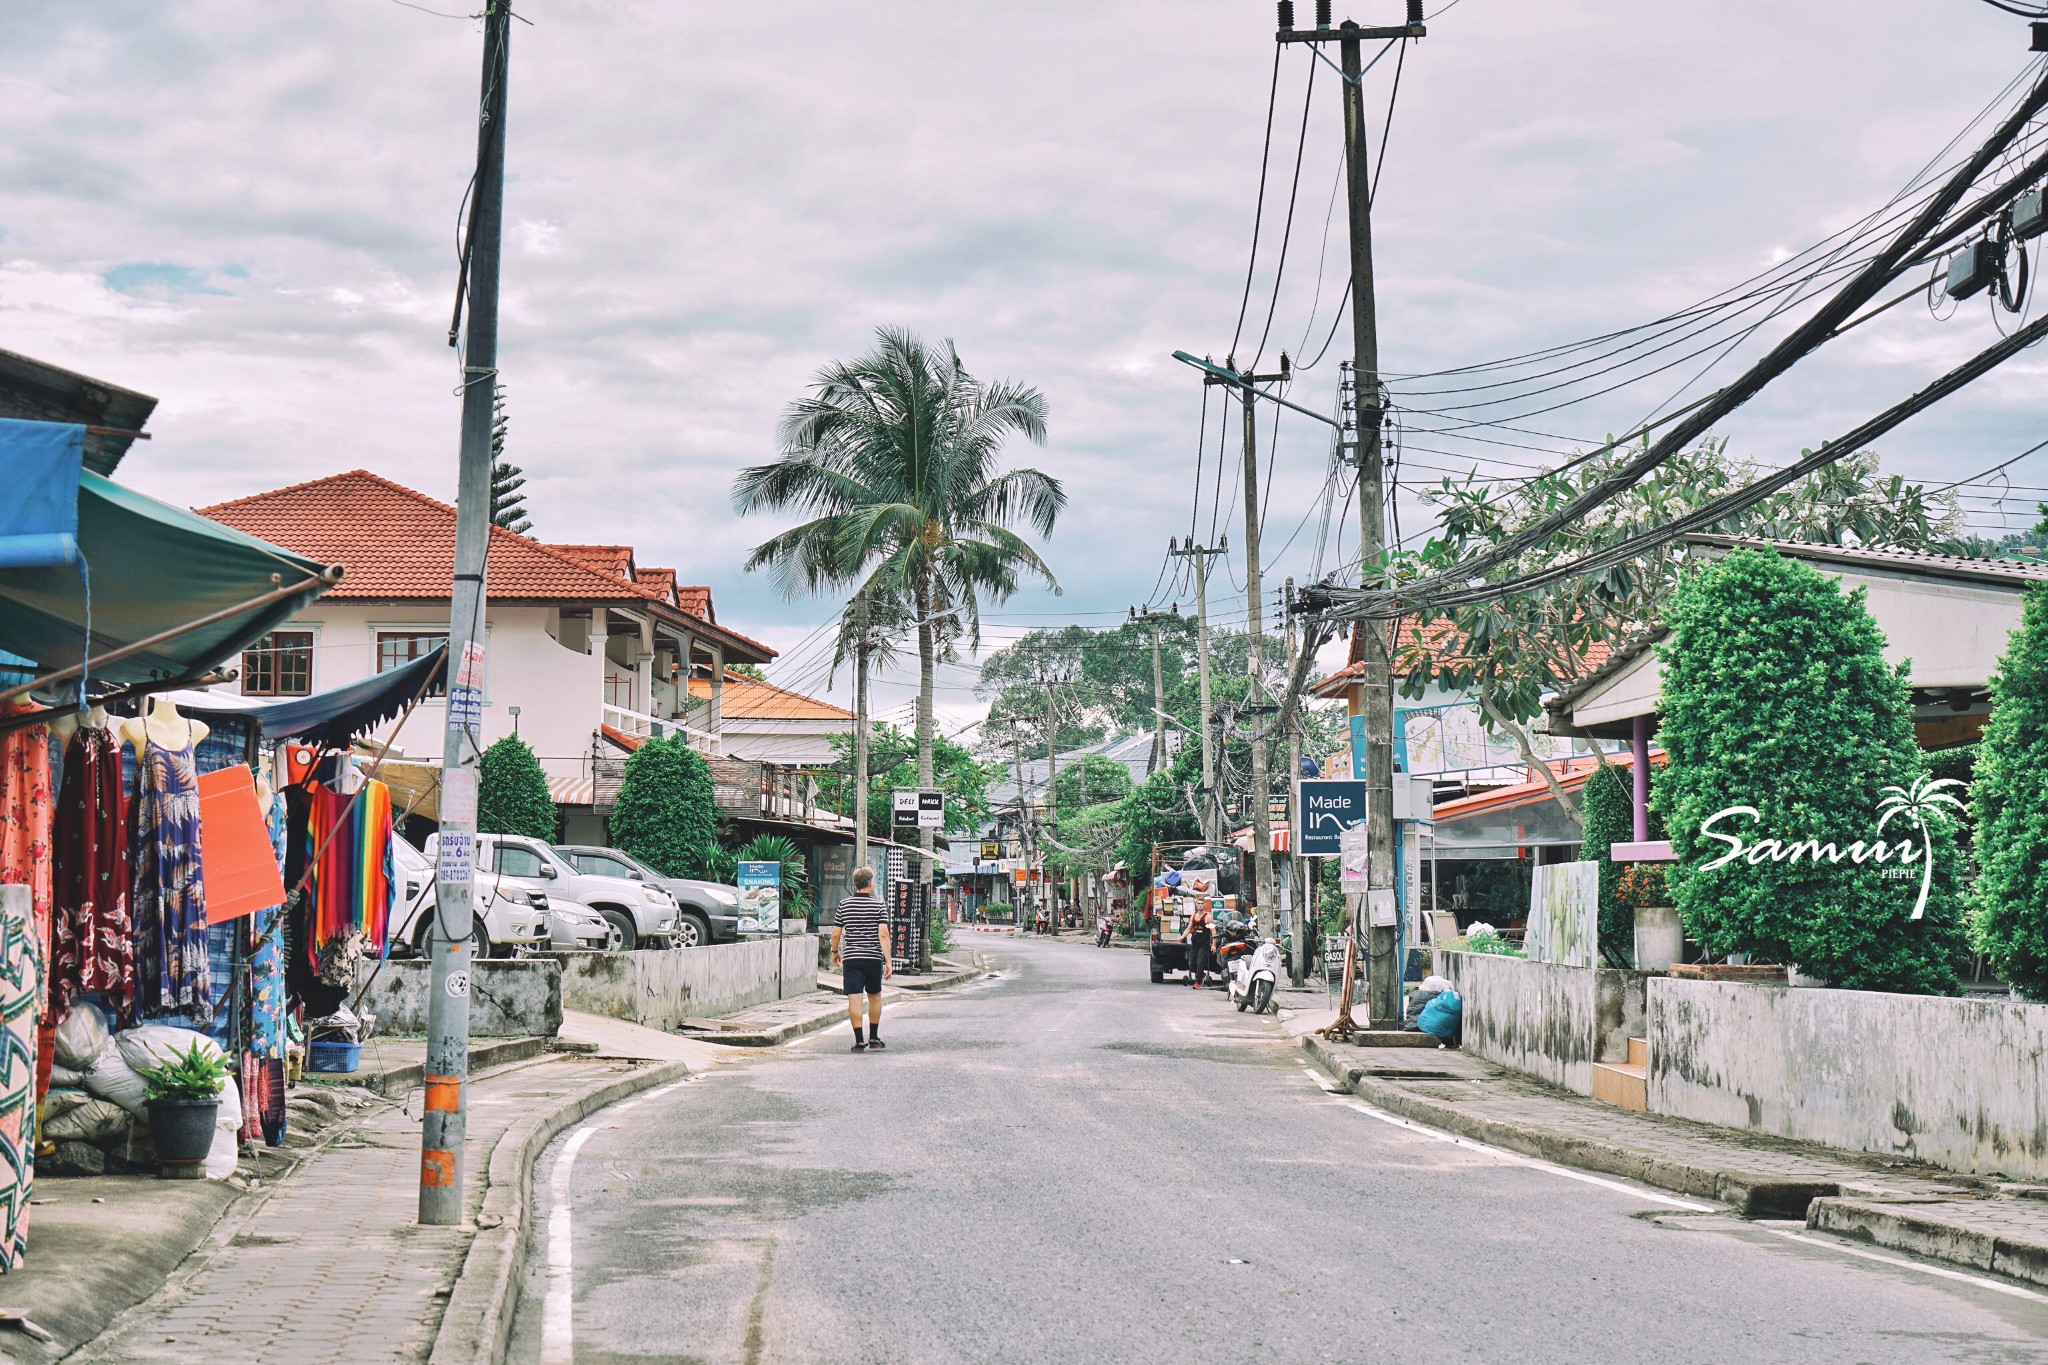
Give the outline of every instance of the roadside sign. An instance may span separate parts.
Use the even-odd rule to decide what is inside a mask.
[[[1003,855],[1001,841],[982,841],[980,856],[985,859],[1000,859]]]
[[[1361,822],[1346,829],[1340,837],[1340,890],[1345,893],[1359,893],[1368,890],[1369,874],[1369,844],[1366,826]]]
[[[779,886],[781,881],[781,864],[776,861],[742,861],[738,863],[737,885],[743,888],[753,886]]]
[[[892,828],[942,828],[944,823],[944,791],[903,789],[892,791]]]
[[[1320,779],[1300,781],[1301,827],[1297,832],[1300,852],[1305,856],[1336,856],[1342,852],[1341,839],[1344,831],[1355,826],[1362,827],[1367,815],[1366,783],[1361,780],[1340,780]]]

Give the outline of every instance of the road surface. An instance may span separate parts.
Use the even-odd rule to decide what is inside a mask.
[[[896,1362],[1595,1361],[2048,1361],[2048,1296],[1963,1275],[1888,1265],[1825,1239],[1793,1240],[1797,1225],[1748,1223],[1697,1202],[1605,1180],[1577,1179],[1381,1120],[1314,1081],[1275,1023],[1231,1010],[1219,992],[1147,983],[1144,955],[1085,943],[1001,939],[997,980],[890,1008],[884,1054],[850,1055],[846,1026],[594,1116],[557,1142],[538,1175],[534,1266],[516,1324],[514,1361]]]

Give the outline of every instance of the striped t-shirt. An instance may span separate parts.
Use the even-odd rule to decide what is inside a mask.
[[[847,960],[882,960],[884,956],[880,940],[880,929],[886,922],[887,909],[881,899],[871,893],[856,893],[844,898],[837,907],[836,920],[841,930],[841,957]]]

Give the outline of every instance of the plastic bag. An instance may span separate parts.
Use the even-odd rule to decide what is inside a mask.
[[[1417,1027],[1422,1031],[1437,1037],[1445,1043],[1454,1043],[1458,1038],[1462,1021],[1462,1001],[1457,991],[1444,991],[1424,1007],[1417,1021]]]
[[[112,1036],[105,1017],[98,1008],[81,1000],[73,1005],[55,1030],[54,1059],[56,1064],[75,1072],[88,1070]]]
[[[231,1077],[220,1094],[214,1136],[203,1165],[203,1173],[207,1179],[224,1179],[235,1172],[239,1160],[242,1113],[238,1087]]]
[[[83,1090],[85,1071],[75,1070],[59,1064],[53,1064],[50,1074],[50,1084],[52,1089],[66,1089]]]
[[[52,1100],[61,1094],[77,1095],[82,1102],[67,1106],[59,1113],[46,1103],[42,1128],[42,1135],[53,1141],[77,1141],[103,1147],[125,1137],[135,1119],[128,1111],[112,1101],[92,1097],[77,1091],[53,1091],[49,1093]]]
[[[83,1087],[94,1096],[113,1102],[132,1114],[141,1115],[148,1094],[146,1083],[125,1060],[116,1040],[110,1039],[100,1053],[84,1071]]]

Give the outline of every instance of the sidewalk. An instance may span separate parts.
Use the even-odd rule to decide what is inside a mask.
[[[1443,1131],[1572,1167],[1609,1174],[1727,1204],[1746,1217],[1804,1220],[1810,1228],[2048,1286],[2048,1187],[2017,1184],[1661,1116],[1639,1114],[1566,1092],[1452,1050],[1368,1048],[1327,1041],[1314,1033],[1334,1016],[1319,1005],[1282,1009],[1281,1026],[1299,1041],[1312,1063],[1345,1089],[1379,1109]]]

